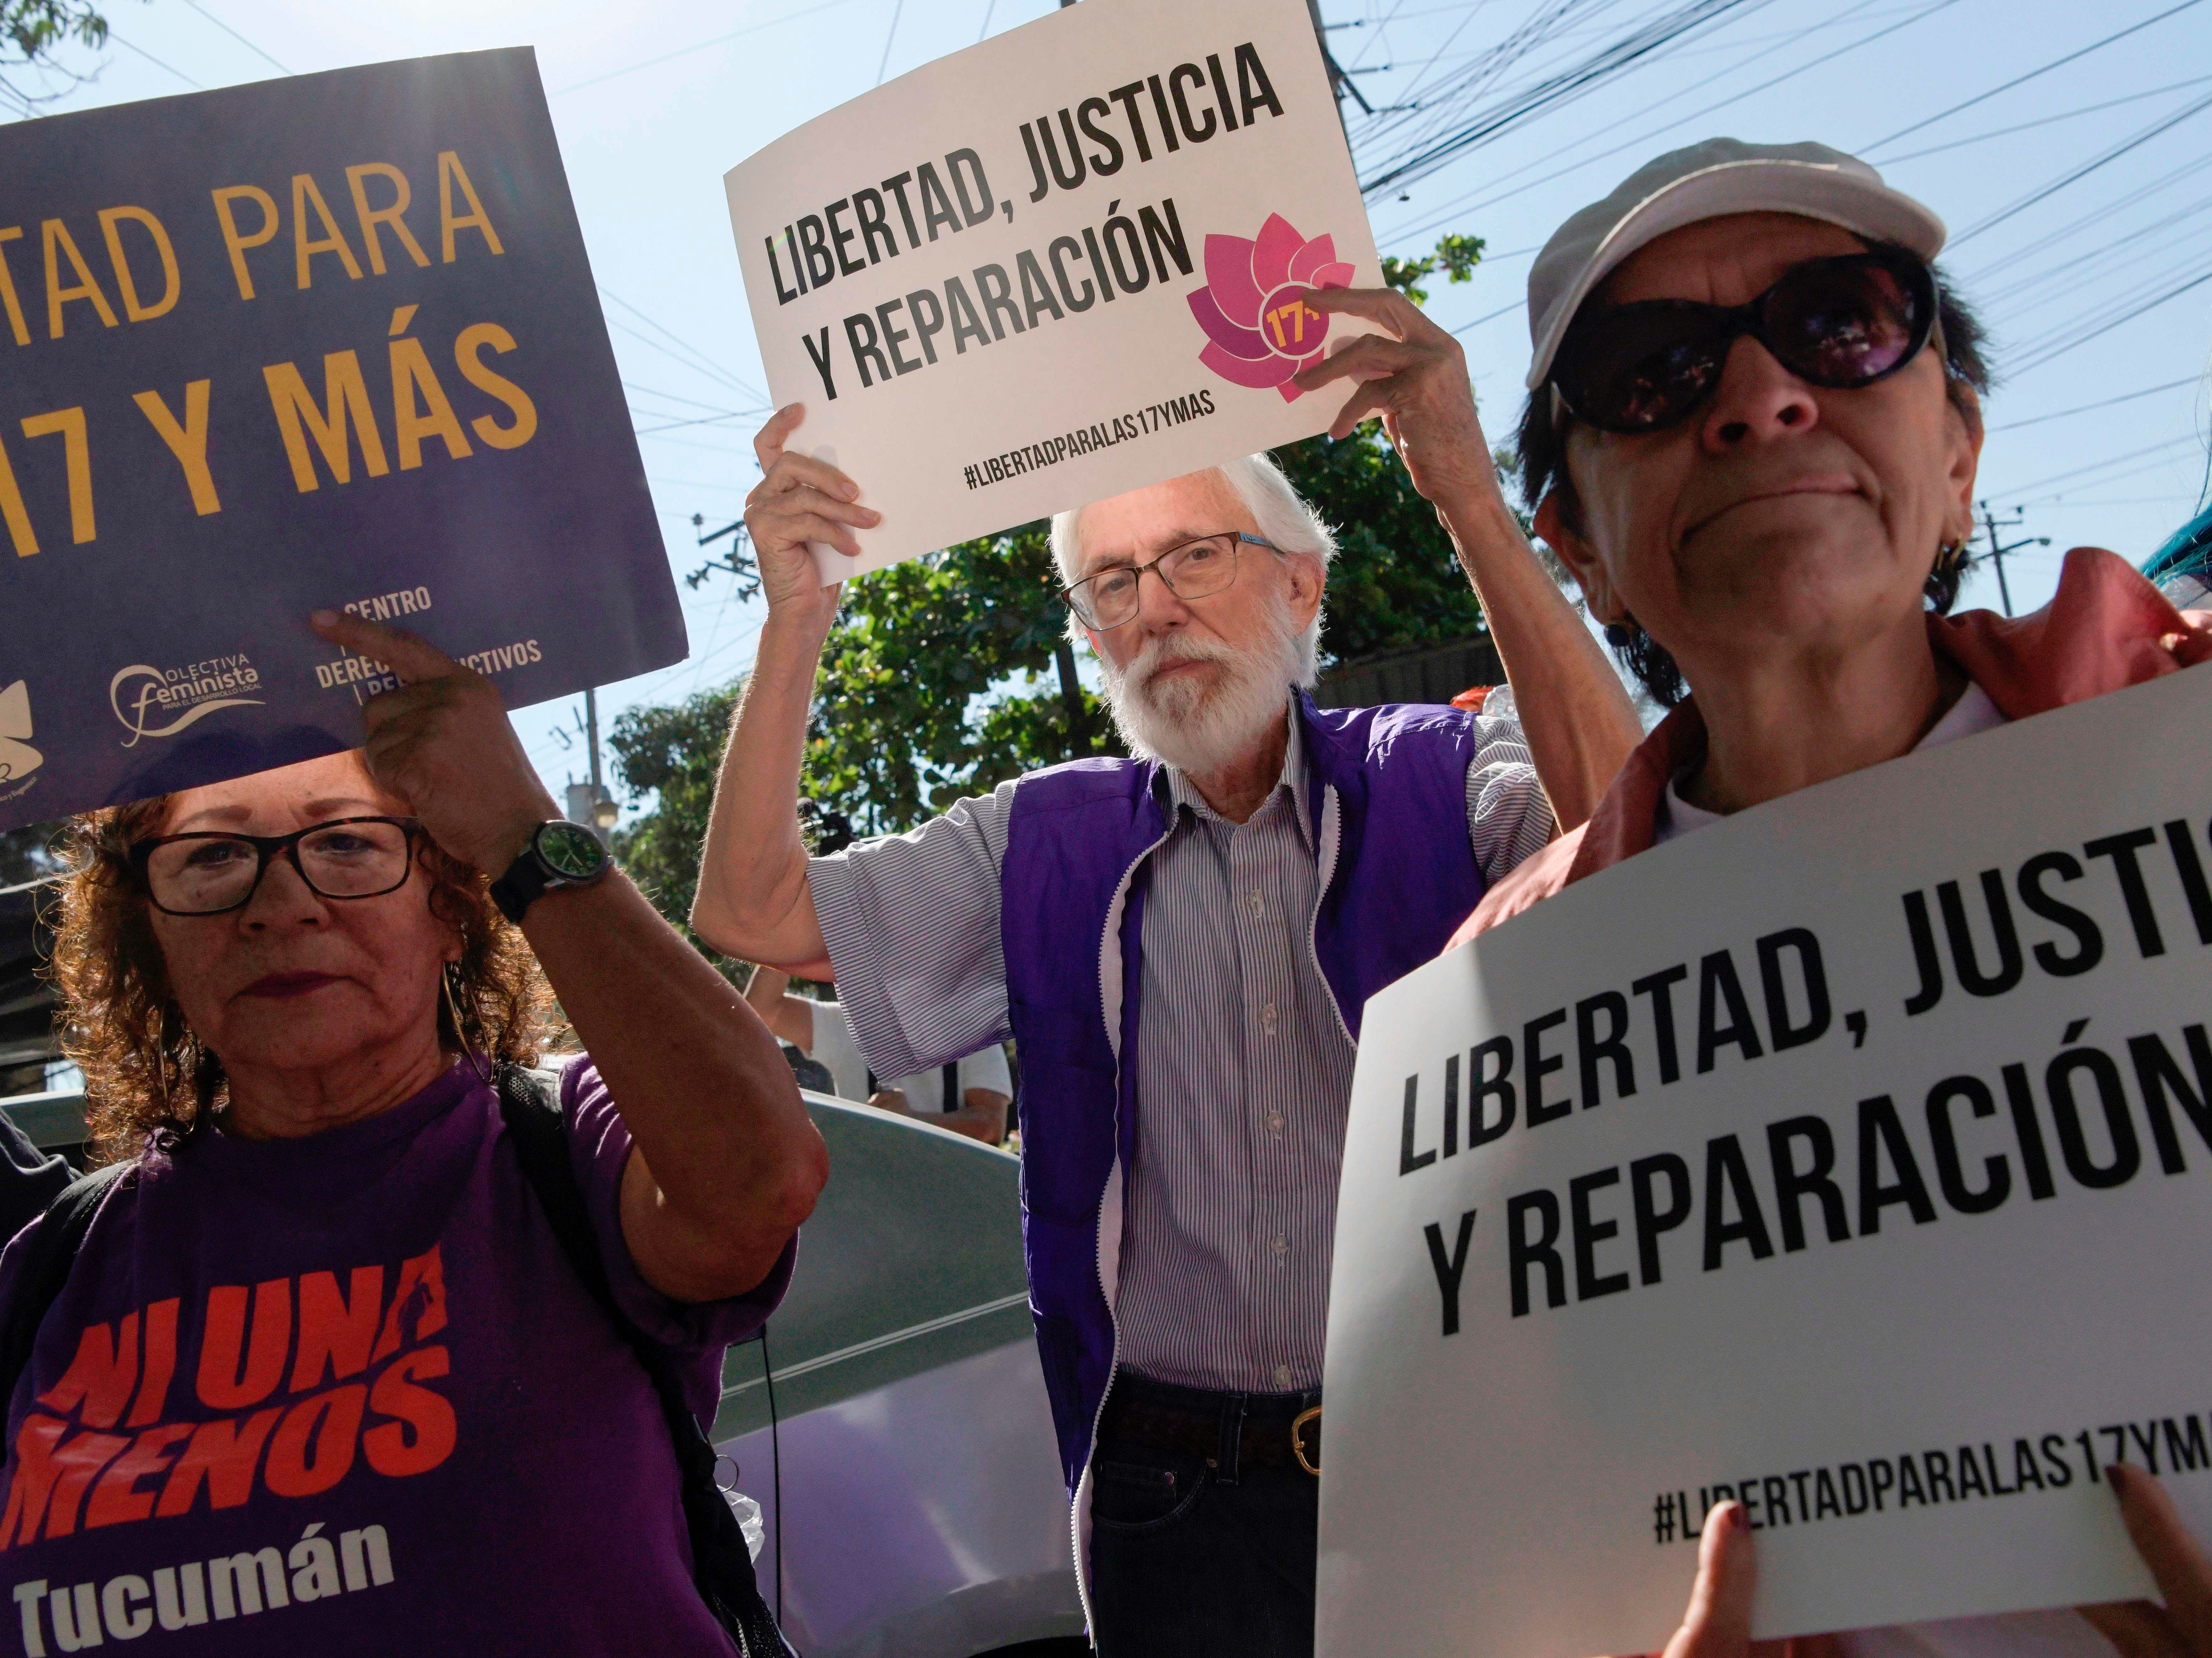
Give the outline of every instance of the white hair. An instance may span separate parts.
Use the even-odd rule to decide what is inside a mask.
[[[1237,459],[1209,470],[1229,485],[1255,523],[1261,536],[1285,556],[1312,560],[1325,588],[1328,568],[1339,548],[1334,531],[1298,493],[1271,456],[1262,453]],[[1085,507],[1055,513],[1050,524],[1050,547],[1063,583],[1071,584],[1079,577],[1079,521]],[[1326,610],[1317,609],[1315,618],[1297,639],[1298,683],[1311,685],[1318,674],[1319,639]],[[1085,643],[1085,629],[1071,612],[1068,624],[1071,639]]]

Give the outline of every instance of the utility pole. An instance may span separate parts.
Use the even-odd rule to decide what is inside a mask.
[[[596,688],[587,688],[586,694],[586,733],[590,761],[590,779],[595,802],[603,793],[602,774],[596,709]]]
[[[2005,556],[2033,545],[2049,546],[2050,537],[2024,537],[2008,544],[2000,542],[2000,530],[2020,528],[2024,523],[2024,507],[2013,508],[2013,516],[2000,524],[1988,500],[1984,499],[1979,504],[1989,537],[1990,550],[1984,556],[1994,563],[2000,586],[2001,599],[2005,615],[2010,616],[2014,614],[2002,561]]]
[[[1343,101],[1348,93],[1366,114],[1373,115],[1374,110],[1331,52],[1327,37],[1327,27],[1322,20],[1318,0],[1308,0],[1309,12],[1332,93],[1338,108],[1340,126],[1344,131],[1348,143],[1348,125],[1343,112]]]

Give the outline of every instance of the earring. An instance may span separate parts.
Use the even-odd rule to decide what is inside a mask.
[[[474,1049],[470,1046],[465,1027],[461,1017],[455,986],[459,975],[458,964],[447,963],[441,975],[441,984],[458,1043],[472,1070],[487,1086],[492,1085],[493,1078],[479,1062]]]
[[[156,1039],[154,1057],[154,1067],[164,1118],[169,1117],[171,1112],[167,1073],[167,1023],[166,1005],[157,1009]]]

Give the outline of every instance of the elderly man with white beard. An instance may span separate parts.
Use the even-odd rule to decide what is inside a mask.
[[[784,447],[803,411],[780,411],[756,442],[765,473],[746,510],[770,611],[721,771],[692,923],[716,949],[837,984],[863,1054],[886,1077],[925,1070],[1012,1035],[1023,1072],[1024,1235],[1035,1321],[1097,1648],[1109,1658],[1298,1655],[1312,1650],[1322,1363],[1334,1212],[1357,1035],[1367,996],[1433,955],[1486,886],[1588,814],[1640,733],[1627,697],[1588,630],[1536,562],[1500,493],[1458,344],[1395,293],[1340,290],[1308,301],[1379,325],[1299,377],[1304,389],[1352,381],[1334,436],[1375,413],[1451,536],[1480,594],[1525,723],[1435,707],[1317,710],[1310,697],[1333,536],[1267,458],[1256,456],[1060,513],[1051,530],[1073,632],[1097,653],[1115,721],[1133,758],[1080,760],[1016,778],[910,832],[810,860],[797,826],[797,788],[808,706],[837,590],[819,585],[807,542],[858,552],[852,530],[879,521],[843,473]]]

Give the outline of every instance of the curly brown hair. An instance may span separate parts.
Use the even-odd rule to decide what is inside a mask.
[[[131,863],[130,847],[165,822],[173,795],[82,814],[70,821],[61,841],[67,857],[51,974],[61,998],[62,1052],[83,1070],[88,1136],[94,1161],[109,1162],[135,1157],[160,1134],[190,1134],[219,1103],[226,1077],[221,1060],[190,1029],[169,982],[167,964],[150,921],[149,900]],[[462,935],[455,995],[462,1014],[459,1032],[442,998],[437,1014],[441,1042],[450,1051],[471,1048],[500,1062],[534,1065],[553,1007],[553,996],[522,933],[492,902],[487,877],[441,851],[425,836],[416,857],[430,877],[432,912]]]

